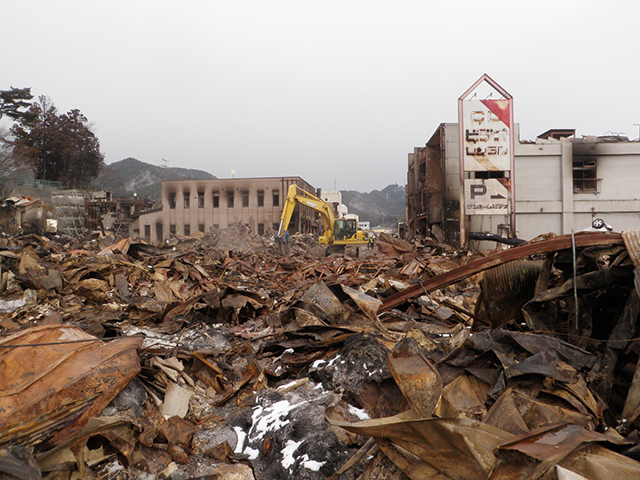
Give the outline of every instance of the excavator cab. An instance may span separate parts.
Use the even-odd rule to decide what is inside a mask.
[[[352,237],[357,233],[357,221],[354,219],[337,219],[334,224],[335,240],[338,241],[342,241],[347,240]]]

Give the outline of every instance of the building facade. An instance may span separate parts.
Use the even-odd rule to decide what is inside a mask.
[[[131,236],[143,238],[155,242],[168,239],[172,235],[188,236],[198,231],[209,232],[218,228],[224,229],[233,224],[240,223],[247,226],[260,235],[272,234],[277,230],[289,186],[294,184],[315,195],[316,189],[300,177],[272,177],[268,178],[250,178],[174,181],[165,181],[162,185],[162,208],[142,213],[135,219],[131,226]],[[314,233],[318,225],[315,210],[298,205],[291,222],[290,230],[301,233]]]
[[[474,232],[507,236],[515,234],[518,238],[529,240],[545,233],[565,234],[589,228],[594,218],[601,218],[617,231],[640,229],[640,194],[637,187],[640,176],[640,141],[630,141],[625,137],[611,136],[575,138],[575,130],[550,130],[532,141],[516,140],[515,145],[515,167],[510,181],[514,182],[515,202],[515,232],[511,232],[508,215],[462,215],[467,238],[461,238],[461,182],[458,123],[441,124],[424,147],[414,149],[408,160],[406,216],[407,236],[432,235],[441,242],[458,247],[468,242],[468,234]],[[518,138],[519,128],[516,124],[514,134]],[[483,172],[488,179],[492,172]]]

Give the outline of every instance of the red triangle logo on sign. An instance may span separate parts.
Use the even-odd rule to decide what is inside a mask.
[[[510,127],[510,121],[509,100],[481,100],[482,103],[494,114],[508,127]]]

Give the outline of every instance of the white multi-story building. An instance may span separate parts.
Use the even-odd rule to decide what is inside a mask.
[[[640,229],[640,140],[629,141],[626,137],[610,136],[575,138],[575,130],[550,130],[532,141],[515,140],[515,168],[510,174],[515,196],[515,232],[519,238],[528,240],[545,233],[565,234],[589,228],[594,218],[601,218],[617,231]],[[469,233],[475,232],[502,235],[511,234],[508,215],[464,215],[465,238],[460,238],[461,227],[460,214],[461,180],[458,123],[441,124],[424,147],[416,148],[409,158],[407,185],[407,232],[408,236],[432,234],[441,242],[457,246],[467,243]],[[519,127],[515,125],[514,133],[518,139]],[[495,172],[483,172],[488,179]]]

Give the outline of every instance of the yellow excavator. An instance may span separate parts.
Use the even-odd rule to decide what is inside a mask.
[[[344,252],[345,247],[350,245],[359,246],[368,244],[368,237],[366,233],[358,229],[358,224],[356,219],[335,218],[332,207],[330,205],[294,184],[289,187],[282,214],[279,227],[276,237],[278,239],[282,239],[287,231],[294,210],[297,203],[306,206],[315,210],[319,213],[322,219],[324,228],[324,234],[319,237],[319,245],[327,245],[327,253],[340,252]]]

